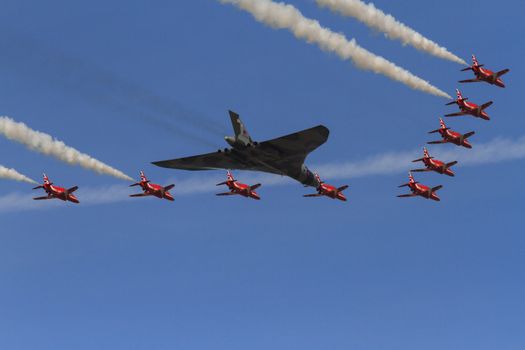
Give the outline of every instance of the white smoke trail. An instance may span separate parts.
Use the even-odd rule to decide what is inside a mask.
[[[321,165],[316,168],[323,177],[329,179],[348,179],[374,175],[387,175],[407,171],[410,167],[415,165],[410,162],[414,159],[422,157],[422,149],[418,150],[401,152],[392,152],[371,157],[358,162],[354,162],[327,164]],[[441,150],[437,148],[431,150],[432,155],[441,160],[447,162],[455,160],[459,162],[458,166],[471,166],[485,164],[495,163],[525,158],[525,136],[515,140],[502,138],[497,138],[485,144],[475,144],[472,149],[456,148],[445,150]]]
[[[5,166],[0,165],[0,178],[5,179],[7,179],[35,184],[37,182],[11,168],[3,167]]]
[[[274,2],[270,0],[218,0],[225,3],[231,4],[252,14],[255,19],[273,28],[280,29],[288,29],[298,38],[317,45],[323,50],[336,53],[341,59],[353,61],[357,67],[383,75],[400,82],[414,89],[426,92],[441,97],[451,98],[448,94],[415,75],[380,56],[374,54],[359,46],[354,39],[349,41],[344,35],[334,32],[320,25],[318,21],[304,17],[301,12],[291,5]]]
[[[319,6],[330,8],[333,12],[338,12],[345,16],[351,16],[373,29],[383,32],[387,38],[401,41],[405,45],[410,45],[417,49],[428,53],[437,57],[449,60],[458,63],[466,65],[467,63],[462,59],[450,52],[433,41],[425,37],[411,28],[400,22],[391,15],[385,13],[376,7],[371,3],[366,3],[360,0],[315,0]]]
[[[339,162],[312,166],[312,170],[318,171],[323,180],[345,180],[369,176],[377,176],[403,173],[412,167],[422,167],[410,162],[422,156],[422,149],[409,151],[391,152],[370,157],[354,162]],[[473,149],[463,149],[457,148],[446,150],[431,149],[432,155],[441,160],[447,162],[455,160],[460,161],[456,167],[483,165],[521,159],[525,159],[525,135],[517,139],[498,138],[484,144],[476,144]],[[148,199],[130,199],[128,195],[134,192],[127,187],[114,185],[79,189],[78,194],[81,204],[89,206],[116,203],[125,201],[140,203]],[[214,174],[192,176],[178,181],[165,181],[164,184],[175,183],[177,187],[172,191],[177,201],[177,197],[208,193],[220,192],[223,188],[215,186],[215,181],[223,181]],[[0,197],[0,213],[7,212],[30,210],[63,207],[59,200],[39,202],[31,200],[31,195],[24,193],[12,193]],[[288,177],[248,172],[243,172],[239,179],[248,184],[263,183],[263,188],[268,187],[298,184]]]
[[[86,154],[82,153],[47,134],[33,130],[23,123],[17,122],[10,118],[5,116],[0,118],[0,133],[10,140],[18,142],[24,145],[28,148],[32,150],[43,154],[52,156],[69,164],[75,165],[79,165],[87,169],[92,170],[100,174],[104,174],[131,181],[132,179],[124,173],[105,164],[97,160]]]

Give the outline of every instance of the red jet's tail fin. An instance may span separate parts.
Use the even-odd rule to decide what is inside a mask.
[[[478,67],[479,65],[479,63],[475,55],[473,53],[472,55],[472,64],[474,67]]]
[[[45,185],[50,185],[51,183],[47,175],[44,172],[43,177],[43,181]]]
[[[414,179],[411,173],[412,172],[408,172],[409,178],[409,182],[398,186],[399,188],[409,186],[410,184],[414,184],[417,183]]]
[[[423,148],[424,153],[424,157],[427,158],[432,158],[429,153],[426,147]]]
[[[233,176],[230,171],[229,169],[227,172],[227,181],[235,181],[234,177]]]
[[[148,180],[143,171],[140,171],[140,175],[142,183],[143,182],[148,182]]]
[[[320,176],[316,173],[314,173],[314,175],[319,184],[323,184],[325,182],[321,180]]]

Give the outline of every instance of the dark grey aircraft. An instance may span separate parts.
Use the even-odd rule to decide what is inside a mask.
[[[152,164],[162,167],[189,170],[236,169],[258,171],[287,176],[292,178],[308,186],[319,187],[319,182],[312,172],[304,165],[304,161],[308,154],[328,140],[329,130],[322,125],[263,142],[254,142],[248,133],[239,116],[236,112],[229,111],[230,116],[235,136],[226,136],[225,140],[231,147],[211,153],[170,160],[154,162]]]

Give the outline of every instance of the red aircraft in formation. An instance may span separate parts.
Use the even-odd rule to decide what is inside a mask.
[[[420,196],[427,199],[431,199],[436,201],[440,201],[440,199],[437,195],[436,192],[444,186],[440,185],[432,188],[421,184],[415,181],[411,173],[409,171],[409,182],[397,187],[409,187],[412,193],[408,194],[399,195],[396,197],[411,197]]]
[[[130,197],[137,197],[154,196],[161,199],[166,199],[171,201],[175,200],[169,191],[176,185],[172,184],[165,187],[155,184],[151,183],[146,177],[143,171],[140,172],[141,181],[137,183],[130,185],[130,187],[136,186],[140,186],[144,192],[143,193],[135,194],[130,195]]]
[[[484,110],[488,107],[494,103],[491,101],[487,102],[480,106],[476,104],[471,102],[467,102],[468,98],[464,98],[461,93],[458,89],[456,89],[457,99],[446,104],[447,105],[457,104],[461,110],[460,112],[444,115],[447,117],[470,115],[486,120],[490,120],[490,118]]]
[[[43,175],[43,185],[40,185],[32,189],[40,189],[40,188],[44,189],[47,194],[47,196],[33,198],[34,200],[38,200],[59,199],[63,201],[68,201],[79,204],[79,201],[73,193],[78,189],[78,185],[68,189],[66,189],[54,185],[44,173]]]
[[[423,157],[412,161],[417,162],[422,161],[426,167],[422,169],[414,169],[410,171],[415,172],[421,172],[432,171],[450,176],[455,176],[451,169],[449,168],[458,163],[455,161],[449,163],[445,163],[442,161],[435,159],[431,157],[427,149],[423,147],[424,155]]]
[[[236,181],[230,171],[227,171],[227,180],[223,182],[217,184],[216,186],[227,185],[231,192],[218,193],[217,196],[236,195],[240,195],[258,200],[260,200],[260,197],[254,190],[260,187],[261,185],[260,183],[250,186],[246,184],[240,183]]]
[[[473,79],[461,80],[460,83],[464,83],[479,82],[483,81],[488,83],[494,85],[504,88],[505,84],[500,77],[505,74],[509,72],[509,69],[505,69],[495,73],[492,71],[481,67],[485,66],[483,64],[479,64],[475,56],[476,55],[472,55],[472,66],[462,69],[462,71],[466,71],[471,70],[473,71],[476,77]]]
[[[321,180],[317,173],[315,173],[315,177],[320,185],[317,188],[318,193],[302,195],[305,197],[316,197],[325,196],[333,199],[337,199],[343,201],[348,201],[342,192],[350,186],[346,185],[337,188],[334,186],[327,184]]]
[[[438,141],[431,141],[426,143],[433,144],[452,143],[456,145],[461,146],[468,148],[472,148],[471,144],[466,139],[475,134],[475,132],[473,131],[463,134],[454,131],[447,127],[443,120],[440,117],[440,128],[429,132],[429,134],[439,132],[443,139]]]

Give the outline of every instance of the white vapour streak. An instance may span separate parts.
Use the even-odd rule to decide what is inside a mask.
[[[47,134],[33,130],[23,123],[17,122],[10,118],[4,116],[0,118],[0,133],[10,140],[18,142],[24,145],[28,148],[32,150],[43,154],[52,156],[69,164],[75,165],[79,165],[87,169],[92,170],[100,174],[106,174],[121,179],[130,181],[133,179],[122,172],[105,164],[100,161],[69,146]]]
[[[0,178],[5,179],[7,179],[35,184],[37,182],[33,180],[26,176],[22,174],[21,174],[14,169],[5,167],[1,165],[0,166]]]
[[[465,61],[447,50],[446,48],[440,46],[433,41],[425,37],[416,31],[395,19],[392,15],[385,13],[376,7],[371,3],[366,3],[360,0],[315,0],[319,6],[330,8],[333,12],[338,12],[345,16],[351,16],[373,29],[383,32],[387,38],[393,39],[401,41],[405,45],[410,45],[417,49],[428,53],[437,57],[449,60],[458,63],[466,65]]]
[[[255,19],[273,28],[280,29],[288,29],[298,38],[317,45],[323,50],[336,53],[341,59],[353,61],[358,68],[375,72],[400,82],[414,89],[426,92],[437,96],[451,98],[448,94],[406,70],[385,59],[370,52],[358,45],[354,39],[349,40],[343,35],[322,27],[318,21],[304,17],[300,11],[291,5],[274,2],[270,0],[219,0],[220,2],[234,5],[252,14]]]
[[[404,172],[409,169],[422,167],[422,163],[414,165],[411,161],[422,156],[422,149],[415,149],[411,151],[391,152],[370,157],[356,162],[331,163],[312,166],[312,170],[318,171],[323,180],[346,180],[359,177],[398,174]],[[455,160],[460,161],[456,167],[482,165],[520,159],[525,159],[525,136],[514,140],[510,139],[498,138],[484,144],[475,144],[473,149],[465,149],[455,148],[447,150],[432,149],[431,153],[439,159],[447,162]],[[81,205],[89,206],[114,203],[126,201],[130,203],[142,203],[149,199],[130,199],[128,195],[134,193],[130,188],[118,185],[78,189],[78,195]],[[177,201],[177,197],[208,193],[221,192],[224,188],[215,186],[215,182],[224,180],[216,173],[211,174],[193,176],[177,181],[164,181],[165,185],[175,182],[176,186],[172,193]],[[0,197],[0,213],[18,211],[74,206],[57,200],[39,202],[31,200],[31,194],[21,193],[12,193]],[[263,183],[263,188],[272,186],[293,185],[298,183],[288,177],[265,174],[257,174],[249,172],[242,172],[239,179],[248,184]]]
[[[422,157],[422,150],[416,150],[408,152],[392,152],[376,156],[370,157],[362,161],[356,162],[338,163],[321,165],[316,168],[323,177],[329,179],[347,179],[375,175],[385,175],[407,171],[410,167],[417,168],[423,167],[421,163],[418,165],[410,162],[414,159]],[[500,162],[525,158],[525,135],[517,140],[498,138],[484,144],[474,144],[473,149],[455,148],[446,150],[442,150],[435,148],[431,150],[432,155],[441,160],[448,162],[455,160],[459,162],[457,166],[465,166],[496,163]]]

